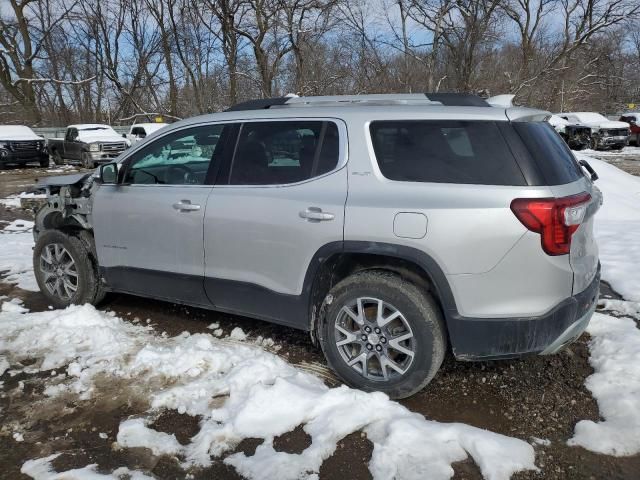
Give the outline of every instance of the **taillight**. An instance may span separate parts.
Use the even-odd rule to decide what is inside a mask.
[[[543,250],[549,255],[561,255],[570,253],[571,240],[572,236],[584,219],[591,196],[587,192],[581,194],[559,198],[521,198],[511,201],[511,209],[523,225],[529,230],[541,234],[541,242]]]

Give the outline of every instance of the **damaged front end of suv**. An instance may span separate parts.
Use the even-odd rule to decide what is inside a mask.
[[[92,231],[92,220],[93,192],[97,188],[96,177],[93,173],[81,174],[50,177],[39,182],[39,186],[46,191],[46,201],[37,211],[34,229],[34,240],[37,241],[41,233],[46,230]]]

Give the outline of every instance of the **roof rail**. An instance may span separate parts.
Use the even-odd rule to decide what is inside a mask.
[[[296,97],[281,97],[253,100],[239,103],[230,107],[226,111],[256,110],[263,109],[287,107],[320,106],[355,105],[407,105],[436,106],[440,105],[449,106],[467,106],[488,107],[489,105],[486,101],[475,95],[452,93],[429,93],[419,94],[377,94],[322,96]]]

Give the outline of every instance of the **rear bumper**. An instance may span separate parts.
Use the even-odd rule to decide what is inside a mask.
[[[461,317],[449,318],[449,331],[454,355],[460,360],[485,360],[517,357],[529,354],[550,354],[555,353],[579,337],[586,328],[598,302],[600,279],[600,267],[598,272],[587,288],[583,291],[561,302],[547,313],[536,317],[515,318],[477,319]]]

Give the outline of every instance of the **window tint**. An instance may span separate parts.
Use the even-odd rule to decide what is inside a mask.
[[[495,122],[451,121],[380,121],[372,123],[370,129],[376,158],[382,174],[388,179],[401,181],[501,185],[525,185],[525,179]]]
[[[537,164],[548,185],[559,185],[574,182],[582,177],[582,172],[567,145],[555,130],[546,122],[514,122],[513,125],[521,138],[531,156]]]
[[[270,122],[252,122],[243,124],[241,130],[231,168],[229,184],[236,185],[270,185],[294,183],[324,174],[336,168],[339,158],[339,138],[337,126],[333,122],[311,121],[274,121]]]
[[[168,184],[172,185],[189,184],[200,185],[204,184],[211,161],[215,161],[221,154],[222,141],[218,144],[224,130],[224,125],[209,125],[181,130],[157,139],[134,155],[127,169],[124,182],[134,184]]]

